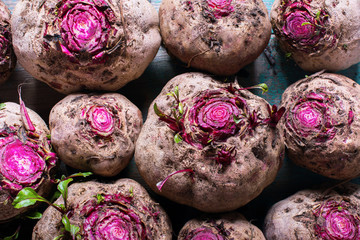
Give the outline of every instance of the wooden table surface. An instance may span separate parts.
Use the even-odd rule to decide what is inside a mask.
[[[236,75],[241,85],[249,86],[265,82],[269,87],[269,92],[261,96],[273,104],[279,104],[283,91],[292,83],[304,77],[307,73],[303,71],[291,60],[285,58],[283,53],[278,49],[276,40],[272,38],[266,50],[255,62],[247,66]],[[296,166],[286,159],[275,181],[263,191],[261,195],[245,206],[238,210],[256,225],[262,227],[264,217],[270,206],[301,189],[307,188],[316,184],[329,181],[329,179],[319,176]],[[169,57],[165,50],[161,47],[156,57],[139,79],[133,81],[118,91],[124,95],[141,109],[145,119],[148,108],[153,99],[157,96],[167,81],[179,74],[195,70],[186,68]],[[22,96],[27,106],[37,112],[47,121],[49,113],[52,107],[65,96],[55,91],[43,83],[34,79],[18,64],[10,79],[0,87],[0,102],[12,101],[18,103],[17,86],[21,83],[27,83],[22,89]],[[150,193],[167,211],[172,221],[175,236],[186,221],[201,214],[201,213],[189,207],[179,205],[155,194],[149,189],[141,178],[136,168],[133,159],[128,167],[115,178],[128,177],[136,180],[144,185]],[[360,83],[360,63],[338,73],[340,73]],[[21,230],[20,239],[30,239],[31,230],[36,221],[29,220]],[[18,222],[0,225],[0,238],[16,229]],[[14,8],[17,0],[4,0],[10,9]],[[265,0],[266,7],[270,10],[273,0]],[[158,9],[161,0],[156,0],[152,4]],[[360,183],[359,178],[353,181]],[[64,171],[69,170],[65,167]]]

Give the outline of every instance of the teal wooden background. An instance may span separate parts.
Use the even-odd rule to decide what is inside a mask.
[[[310,74],[301,70],[292,60],[286,59],[283,53],[278,48],[276,39],[272,38],[266,50],[267,54],[262,53],[257,60],[240,71],[236,76],[241,85],[249,86],[265,82],[269,87],[269,92],[261,96],[273,104],[279,104],[283,91],[292,83]],[[276,179],[261,195],[245,206],[237,210],[262,229],[263,219],[271,205],[294,193],[299,190],[310,187],[320,183],[331,181],[294,165],[286,158],[282,167]],[[171,59],[162,46],[156,57],[140,78],[130,83],[118,91],[137,105],[141,109],[145,120],[149,105],[158,94],[167,81],[179,74],[195,70],[186,68],[180,63]],[[65,96],[56,92],[44,84],[31,77],[22,67],[18,65],[11,77],[6,83],[0,86],[0,102],[12,101],[19,102],[16,89],[18,84],[26,82],[22,92],[26,105],[37,112],[47,121],[50,109]],[[151,190],[147,188],[152,196],[164,207],[172,220],[175,236],[186,221],[201,214],[201,213],[189,207],[179,205],[154,194]],[[115,178],[128,177],[135,179],[146,187],[137,170],[133,160],[126,169]],[[360,63],[338,73],[344,75],[360,83]],[[30,239],[31,230],[36,221],[29,221],[24,224],[21,232],[20,239]],[[0,225],[0,238],[16,229],[18,222]],[[3,0],[11,10],[15,7],[16,0]],[[269,11],[274,0],[264,0]],[[153,5],[158,9],[160,0],[153,1]],[[73,170],[62,166],[62,171],[65,173]],[[360,183],[359,178],[353,181]]]

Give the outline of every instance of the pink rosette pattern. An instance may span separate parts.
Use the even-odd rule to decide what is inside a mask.
[[[116,127],[120,126],[120,119],[118,115],[120,110],[113,106],[101,105],[88,105],[82,109],[82,116],[87,123],[86,131],[93,136],[105,137],[109,137],[114,131]]]
[[[348,202],[344,201],[338,202],[334,200],[329,200],[319,206],[314,210],[314,214],[317,220],[314,229],[317,236],[324,240],[355,240],[360,239],[360,219],[358,215],[358,210]]]
[[[11,196],[15,196],[17,192],[26,187],[30,187],[36,189],[42,182],[44,178],[48,178],[49,171],[56,165],[56,155],[50,151],[49,143],[41,141],[33,134],[27,136],[17,131],[13,128],[6,127],[0,131],[0,189],[8,190]]]
[[[59,4],[59,6],[55,13],[56,15],[56,19],[52,26],[48,25],[44,37],[45,45],[47,45],[49,39],[54,40],[57,30],[61,38],[58,42],[60,50],[73,62],[87,65],[93,63],[100,63],[106,60],[109,36],[116,31],[112,28],[112,24],[115,20],[115,16],[114,13],[108,4],[103,0],[84,0],[80,1],[76,0],[62,0]]]
[[[223,17],[227,16],[234,11],[234,9],[232,5],[231,6],[232,0],[207,0],[208,5],[210,10],[216,19],[219,19]]]
[[[331,115],[332,109],[334,105],[333,99],[329,96],[323,93],[318,93],[311,92],[306,97],[301,97],[295,103],[289,110],[285,117],[286,121],[286,126],[289,131],[295,133],[294,138],[301,142],[305,138],[313,139],[317,143],[325,142],[333,139],[337,131],[336,127],[335,127],[338,123],[333,119]]]
[[[221,235],[213,232],[211,228],[203,227],[202,228],[198,228],[193,230],[194,231],[189,232],[183,240],[225,240],[225,238]]]
[[[195,103],[189,110],[187,115],[185,117],[184,123],[186,135],[185,140],[190,144],[201,148],[213,141],[224,141],[228,138],[238,133],[246,124],[246,115],[250,112],[248,111],[246,101],[240,97],[232,94],[225,90],[214,90],[210,91],[205,91],[195,98],[193,102]],[[239,117],[237,116],[243,117],[243,120],[236,123],[233,116]]]
[[[275,28],[274,30],[277,35],[284,38],[294,47],[303,51],[314,53],[317,51],[326,49],[333,46],[337,40],[336,36],[328,26],[329,16],[324,9],[312,9],[308,2],[304,0],[285,0],[282,6],[282,29]]]
[[[89,200],[84,206],[81,213],[84,217],[82,238],[88,240],[110,240],[108,239],[117,240],[148,240],[153,239],[151,233],[139,215],[139,210],[133,207],[131,197],[126,197],[118,194],[116,195],[108,195],[102,196],[102,200],[99,202],[95,200]]]
[[[246,101],[242,96],[240,92],[246,88],[237,89],[231,86],[214,90],[206,90],[198,93],[191,101],[187,100],[180,100],[175,93],[176,104],[171,113],[173,115],[168,115],[163,112],[154,104],[155,113],[159,116],[159,120],[167,123],[168,127],[176,133],[176,143],[180,139],[200,150],[208,147],[206,150],[211,157],[218,163],[223,166],[228,165],[234,160],[237,153],[235,148],[224,143],[229,137],[237,136],[241,138],[245,137],[245,134],[252,135],[255,128],[260,125],[268,125],[274,128],[286,109],[282,108],[278,110],[276,106],[268,106],[269,117],[265,118],[260,117],[256,110],[250,110]],[[174,92],[170,94],[174,96]]]
[[[114,118],[114,114],[107,108],[103,106],[97,106],[93,105],[88,108],[84,108],[82,116],[85,117],[93,132],[97,135],[104,137],[106,137],[112,134],[114,130],[116,121]],[[119,119],[116,120],[119,121]]]

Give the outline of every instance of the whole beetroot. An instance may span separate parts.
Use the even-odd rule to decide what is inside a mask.
[[[356,0],[333,1],[319,0],[275,0],[272,7],[271,14],[271,21],[273,28],[282,48],[286,53],[291,55],[297,64],[304,70],[314,72],[324,69],[331,71],[337,71],[345,69],[356,63],[360,62],[360,11],[360,2]]]
[[[25,110],[25,106],[21,107],[17,103],[7,102],[0,105],[0,203],[0,222],[12,220],[15,217],[28,210],[28,208],[16,209],[12,206],[12,202],[19,191],[26,187],[30,187],[37,191],[39,195],[46,196],[49,192],[52,186],[51,179],[57,158],[51,150],[51,146],[47,137],[49,131],[44,121],[33,111],[29,109]]]
[[[329,189],[321,188],[309,190],[302,190],[287,198],[275,204],[268,213],[265,220],[265,233],[266,239],[271,240],[304,239],[341,240],[355,240],[360,239],[360,221],[359,217],[360,205],[360,189],[357,184],[348,183],[330,190]]]
[[[270,38],[271,30],[271,26],[268,16],[267,10],[264,4],[261,0],[185,0],[179,1],[175,0],[163,0],[159,9],[160,23],[160,29],[164,45],[170,54],[176,57],[189,66],[215,74],[220,75],[233,75],[246,65],[254,61],[261,53],[265,48]]]
[[[12,43],[12,35],[10,25],[10,19],[11,15],[10,11],[4,3],[0,0],[0,84],[6,81],[9,77],[16,65],[16,57],[13,50]]]
[[[246,220],[244,216],[239,213],[234,212],[230,213],[224,214],[214,217],[205,217],[197,219],[193,219],[187,222],[180,231],[177,240],[201,240],[205,239],[214,240],[225,240],[229,239],[244,240],[248,239],[265,240],[264,236],[260,229]]]
[[[163,209],[156,203],[152,200],[144,188],[132,179],[120,179],[113,183],[101,183],[93,181],[72,184],[68,190],[68,197],[67,206],[72,210],[69,216],[70,223],[80,228],[80,233],[81,239],[121,239],[144,240],[171,240],[172,232],[171,224],[167,215]],[[51,239],[62,234],[61,213],[51,206],[43,214],[43,216],[33,229],[32,240]],[[64,202],[61,196],[54,204],[63,204]]]
[[[359,148],[360,150],[360,137],[357,132],[360,127],[360,123],[357,116],[360,108],[358,101],[360,94],[360,86],[352,80],[342,75],[327,73],[319,73],[298,81],[287,88],[283,94],[281,103],[286,109],[284,116],[279,123],[279,128],[285,140],[285,144],[288,149],[289,157],[294,163],[324,176],[336,179],[348,179],[357,177],[360,173],[359,165],[360,161]]]
[[[271,110],[268,103],[263,99],[240,87],[237,83],[220,83],[208,76],[200,73],[186,73],[178,76],[169,81],[160,94],[150,106],[147,117],[136,144],[135,155],[135,160],[140,173],[149,186],[158,193],[178,203],[185,204],[206,212],[216,212],[229,211],[244,205],[260,194],[263,189],[273,181],[281,165],[284,148],[282,140],[275,127],[276,123],[281,116],[274,106]]]
[[[125,2],[109,0],[45,0],[39,0],[33,1],[23,0],[18,2],[14,10],[11,22],[13,30],[13,43],[19,62],[32,76],[46,83],[51,87],[62,93],[70,93],[85,89],[114,91],[140,76],[154,57],[160,45],[161,39],[159,31],[159,19],[155,9],[147,0]]]
[[[135,142],[140,132],[142,125],[142,116],[140,111],[135,105],[122,95],[117,93],[108,93],[104,94],[73,94],[69,95],[56,104],[51,110],[49,118],[49,123],[51,134],[51,141],[60,159],[68,165],[74,168],[86,171],[91,171],[96,174],[103,176],[114,176],[127,166],[133,155],[135,147]]]

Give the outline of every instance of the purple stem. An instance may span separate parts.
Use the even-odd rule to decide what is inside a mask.
[[[18,88],[19,100],[20,106],[21,118],[26,130],[33,132],[36,130],[29,116],[25,105],[21,97],[21,85],[19,85]]]
[[[171,173],[163,180],[157,183],[156,185],[159,191],[161,191],[161,190],[163,186],[170,177],[176,174],[184,172],[189,172],[193,174],[194,173],[193,169],[189,168],[188,169],[184,169],[176,171],[175,171]]]

